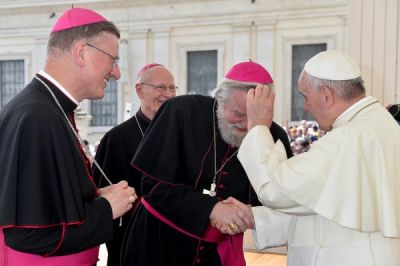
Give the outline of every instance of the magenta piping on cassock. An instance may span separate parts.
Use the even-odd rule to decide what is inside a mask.
[[[178,231],[190,237],[200,240],[210,242],[217,243],[217,247],[221,262],[222,262],[222,266],[244,266],[246,265],[244,257],[243,248],[243,233],[232,236],[227,235],[223,234],[213,227],[209,226],[205,233],[204,237],[200,237],[186,231],[173,223],[150,206],[150,205],[142,196],[141,201],[143,205],[151,214],[164,223]]]

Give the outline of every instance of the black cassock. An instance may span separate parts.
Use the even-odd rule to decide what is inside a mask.
[[[202,193],[204,188],[209,190],[214,175],[213,116],[217,124],[216,114],[213,109],[214,99],[210,97],[194,95],[176,97],[164,103],[152,121],[142,142],[131,164],[144,174],[142,182],[142,193],[145,200],[156,211],[182,230],[198,237],[202,237],[209,225],[209,216],[216,202],[231,196],[245,203],[256,205],[260,204],[236,155],[230,159],[228,158],[238,150],[223,141],[216,126],[217,169],[229,159],[217,175],[216,184],[216,198]],[[138,208],[133,218],[126,234],[122,251],[122,265],[150,266],[191,265],[221,265],[216,244],[193,238],[176,230],[155,217],[141,204]],[[290,147],[286,132],[275,123],[270,127],[275,140],[279,138],[285,145],[287,152],[291,155]]]
[[[4,228],[5,241],[8,246],[20,251],[42,255],[47,254],[53,255],[72,254],[100,244],[112,237],[112,211],[108,202],[103,198],[96,197],[96,187],[90,176],[90,169],[85,164],[80,146],[78,142],[61,111],[48,91],[38,80],[34,79],[0,111],[0,228]],[[38,75],[52,90],[67,115],[71,116],[77,105],[59,90],[55,85]]]
[[[140,109],[135,116],[116,126],[105,134],[100,143],[96,155],[96,159],[99,164],[108,177],[113,183],[117,183],[122,180],[128,181],[129,185],[134,187],[137,195],[141,196],[140,186],[141,182],[142,174],[131,166],[131,161],[141,140],[149,124],[150,120],[144,116]],[[132,213],[131,211],[123,216],[122,226],[120,226],[120,219],[114,220],[114,232],[113,239],[106,243],[108,252],[107,264],[111,266],[118,265],[120,260],[120,253],[123,237]],[[108,185],[108,183],[97,168],[94,165],[93,170],[94,180],[99,187],[103,187]]]

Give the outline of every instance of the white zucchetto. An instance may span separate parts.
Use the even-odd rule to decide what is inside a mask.
[[[334,50],[330,50],[321,52],[314,56],[305,63],[304,69],[308,74],[312,76],[320,79],[333,80],[348,80],[355,79],[361,76],[361,72],[359,67],[353,59],[345,53],[340,51]]]

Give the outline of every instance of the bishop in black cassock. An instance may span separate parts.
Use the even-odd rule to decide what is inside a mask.
[[[131,166],[131,161],[150,123],[151,119],[155,116],[156,112],[163,102],[176,95],[176,88],[174,84],[174,78],[171,72],[164,66],[157,63],[151,63],[142,67],[138,74],[135,86],[137,95],[140,99],[140,108],[135,115],[126,121],[116,126],[106,133],[100,142],[96,156],[97,161],[112,182],[116,183],[122,180],[126,180],[130,186],[134,187],[137,195],[141,196],[141,183],[142,173]],[[112,266],[119,265],[120,259],[120,252],[123,239],[127,226],[131,217],[132,212],[129,212],[122,217],[122,225],[117,219],[114,223],[114,235],[112,239],[106,243],[108,254],[107,265]],[[109,185],[98,169],[94,166],[94,181],[101,187]]]
[[[151,121],[139,109],[135,115],[129,119],[113,128],[105,134],[100,143],[96,155],[96,159],[109,179],[115,184],[122,180],[127,180],[130,186],[135,188],[136,193],[140,198],[141,194],[140,189],[142,174],[134,168],[129,165],[142,138],[142,132],[145,132]],[[113,238],[106,243],[108,252],[108,265],[118,265],[121,245],[127,225],[131,217],[132,212],[128,212],[126,215],[122,216],[122,224],[120,219],[114,220],[114,231]],[[100,187],[104,187],[108,185],[98,168],[93,166],[93,174],[95,183]]]
[[[0,111],[0,238],[0,264],[11,265],[52,266],[69,265],[92,266],[98,261],[99,245],[113,237],[113,218],[119,217],[131,209],[136,197],[133,189],[125,181],[98,190],[92,179],[90,163],[83,150],[85,146],[75,126],[73,113],[79,102],[85,99],[102,99],[108,80],[119,80],[118,54],[120,33],[115,25],[93,10],[81,8],[70,8],[61,15],[50,32],[44,69],[35,75],[34,79]]]
[[[241,165],[235,155],[237,148],[230,145],[222,139],[217,126],[212,124],[217,120],[214,105],[215,98],[191,95],[178,97],[168,101],[162,106],[153,120],[132,162],[133,166],[143,173],[142,190],[144,202],[161,216],[167,219],[169,223],[161,220],[141,204],[138,208],[126,233],[122,254],[122,265],[164,266],[177,265],[221,265],[216,243],[201,240],[209,226],[210,213],[217,201],[227,198],[231,196],[245,203],[253,205],[260,205],[255,194]],[[216,158],[217,168],[223,166],[217,175],[216,184],[216,198],[202,193],[204,189],[209,190],[214,176],[213,127],[216,126]],[[275,140],[279,139],[284,143],[289,157],[291,152],[286,132],[274,122],[270,130]]]
[[[38,79],[33,79],[24,90],[12,99],[2,110],[0,114],[0,163],[1,167],[0,190],[0,227],[4,228],[5,242],[10,247],[23,252],[44,255],[59,255],[75,253],[100,244],[112,237],[112,211],[109,204],[105,198],[96,196],[96,187],[91,178],[91,173],[89,162],[85,156],[65,117],[44,85]],[[38,73],[38,78],[45,82],[54,94],[65,112],[73,123],[73,112],[77,105],[64,94],[52,83]]]

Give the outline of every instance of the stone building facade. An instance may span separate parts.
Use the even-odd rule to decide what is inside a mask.
[[[126,119],[138,109],[139,103],[134,91],[136,76],[142,65],[153,62],[164,64],[173,72],[180,94],[195,93],[208,94],[233,64],[251,59],[265,66],[273,76],[276,90],[275,120],[283,124],[309,117],[303,113],[301,96],[297,92],[297,78],[305,60],[320,50],[335,49],[348,51],[360,63],[369,93],[379,98],[384,104],[393,103],[400,101],[397,91],[400,73],[398,62],[400,52],[399,43],[399,0],[393,0],[189,0],[77,0],[73,1],[55,0],[51,1],[37,0],[0,0],[0,85],[0,108],[42,68],[45,60],[47,37],[52,26],[63,11],[72,6],[93,8],[114,22],[121,29],[120,64],[122,76],[118,82],[110,84],[105,100],[95,102],[83,101],[79,107],[79,126],[82,136],[92,142],[98,141],[107,130]]]

